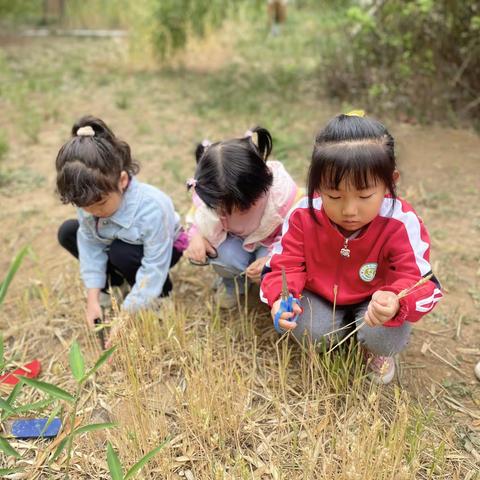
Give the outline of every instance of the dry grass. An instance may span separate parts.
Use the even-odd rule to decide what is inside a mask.
[[[125,466],[129,466],[165,438],[171,438],[168,447],[154,459],[144,473],[144,478],[247,479],[318,478],[365,479],[463,478],[475,468],[468,456],[456,449],[453,430],[441,427],[434,422],[434,412],[426,412],[398,386],[380,388],[366,379],[360,355],[353,343],[337,353],[326,355],[310,349],[303,350],[287,339],[279,339],[271,327],[269,316],[256,301],[249,300],[252,305],[226,315],[215,308],[204,289],[202,300],[188,305],[178,299],[166,301],[160,312],[148,312],[137,318],[124,318],[122,332],[112,365],[103,368],[89,385],[80,403],[78,420],[84,423],[114,420],[120,422],[117,429],[83,438],[75,443],[71,478],[108,478],[104,443],[107,438],[115,445]],[[74,384],[66,368],[69,337],[79,337],[91,364],[99,353],[97,338],[83,327],[82,310],[71,305],[81,305],[80,288],[66,290],[64,286],[75,279],[67,278],[57,286],[43,288],[34,310],[31,300],[24,299],[23,305],[30,316],[21,329],[42,325],[36,337],[55,334],[64,347],[45,369],[44,378],[72,391]],[[25,459],[16,465],[29,466],[26,475],[18,478],[63,478],[64,456],[48,467],[45,452],[55,450],[49,443],[15,442]],[[175,274],[177,284],[192,274],[192,267],[184,267]],[[199,294],[198,287],[183,287],[183,296]],[[11,302],[9,309],[22,307]]]

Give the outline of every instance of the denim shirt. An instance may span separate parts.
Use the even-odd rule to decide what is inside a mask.
[[[134,311],[145,307],[160,295],[170,267],[173,244],[180,228],[179,216],[175,211],[172,201],[168,196],[156,188],[132,178],[128,187],[124,194],[119,208],[112,216],[104,218],[95,217],[80,208],[77,209],[80,224],[77,236],[79,252],[81,277],[87,289],[94,288],[104,289],[107,282],[106,273],[109,247],[113,240],[118,239],[126,243],[143,246],[144,255],[140,267],[137,272],[135,284],[122,305],[125,310]]]

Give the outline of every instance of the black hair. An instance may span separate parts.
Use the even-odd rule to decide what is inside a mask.
[[[270,189],[273,181],[273,175],[266,163],[272,149],[272,138],[269,132],[264,128],[257,126],[249,131],[244,138],[238,138],[219,142],[208,145],[204,143],[197,145],[196,154],[197,165],[195,175],[195,191],[202,201],[211,209],[221,209],[230,214],[234,208],[241,210],[247,210],[265,193]],[[255,133],[257,137],[257,144],[252,140]]]
[[[307,183],[310,214],[316,219],[313,206],[313,198],[316,192],[323,188],[337,190],[343,178],[359,190],[368,188],[372,182],[383,182],[394,200],[396,199],[396,187],[394,179],[396,164],[394,149],[394,139],[383,124],[372,118],[341,114],[330,120],[325,127],[317,134],[314,145]]]
[[[71,203],[79,207],[89,206],[99,201],[107,194],[118,190],[118,184],[122,171],[126,171],[130,178],[139,171],[139,164],[132,159],[129,145],[116,137],[109,127],[101,119],[91,116],[83,116],[72,126],[71,137],[60,149],[56,159],[56,166],[57,176],[56,180],[57,192],[63,204]],[[93,131],[93,136],[78,135],[78,131],[83,127],[90,127]]]

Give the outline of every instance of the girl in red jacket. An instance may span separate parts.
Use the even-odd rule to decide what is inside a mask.
[[[429,236],[423,223],[409,204],[396,196],[396,185],[399,175],[396,169],[393,138],[384,126],[376,120],[353,114],[334,117],[316,137],[308,179],[308,195],[293,208],[283,225],[282,237],[273,249],[261,286],[261,298],[271,306],[272,319],[280,309],[282,286],[282,267],[285,271],[289,291],[298,301],[291,313],[281,313],[278,326],[291,332],[298,340],[308,336],[314,342],[325,340],[329,346],[337,343],[348,333],[347,329],[329,334],[353,321],[357,327],[365,320],[365,325],[357,331],[357,338],[367,352],[368,364],[380,382],[389,383],[394,375],[394,355],[404,349],[408,341],[412,323],[431,311],[442,296],[439,284],[435,277],[413,289],[404,297],[397,295],[431,274]]]

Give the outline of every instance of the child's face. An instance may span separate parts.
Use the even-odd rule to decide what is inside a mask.
[[[338,190],[326,189],[321,189],[320,194],[325,211],[330,220],[340,227],[343,232],[355,232],[371,222],[378,214],[385,195],[387,193],[387,189],[383,182],[370,183],[367,189],[358,190],[349,182],[343,179],[339,185]]]
[[[120,178],[118,186],[118,191],[105,194],[101,200],[88,206],[81,208],[95,217],[104,218],[112,216],[120,207],[124,190],[127,188],[129,180],[128,173],[123,171]]]
[[[104,196],[101,200],[95,203],[85,207],[82,209],[96,217],[103,218],[112,216],[116,212],[120,206],[122,198],[122,194],[118,192],[110,192]]]

